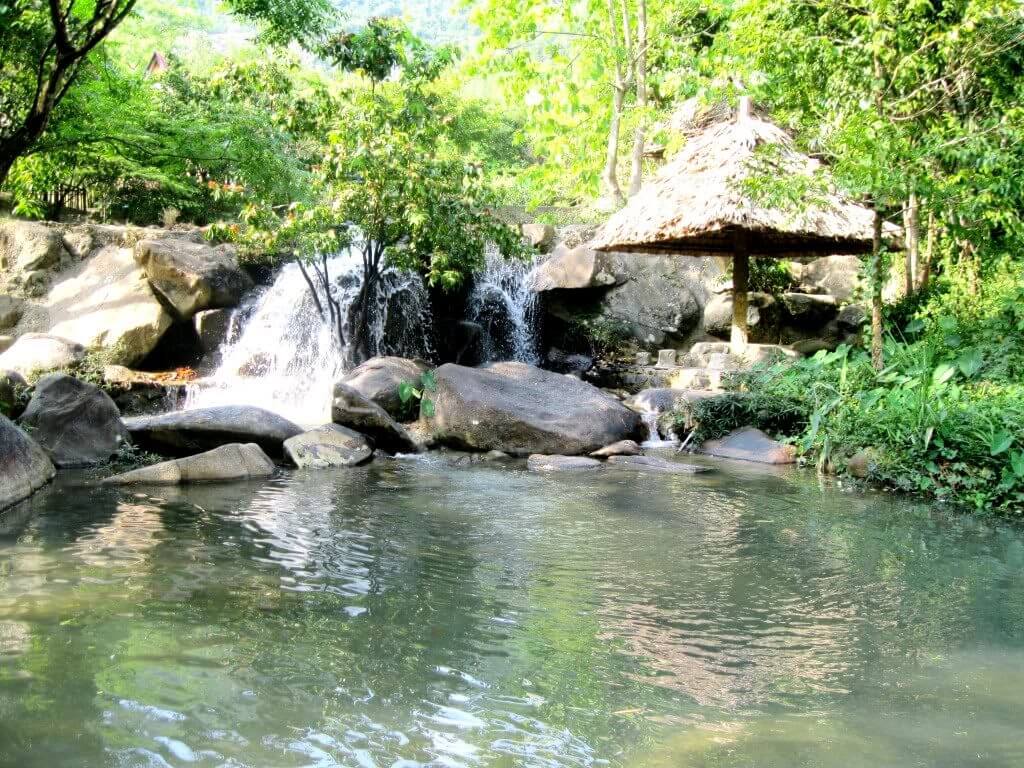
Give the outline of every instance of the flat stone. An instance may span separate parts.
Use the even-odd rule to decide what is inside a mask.
[[[530,471],[547,472],[585,470],[591,470],[600,467],[602,462],[596,459],[578,456],[550,455],[533,454],[528,457],[527,466]]]
[[[609,445],[591,453],[590,456],[598,458],[604,458],[618,456],[634,456],[643,454],[641,448],[637,442],[633,440],[623,440]]]
[[[29,428],[34,440],[49,454],[56,467],[85,467],[105,463],[129,442],[129,436],[116,405],[107,393],[95,386],[64,374],[51,374],[40,379],[36,384],[32,397],[18,423]]]
[[[205,453],[152,465],[105,479],[103,483],[109,485],[149,484],[158,485],[176,485],[198,483],[237,481],[269,477],[274,473],[274,463],[255,443],[241,444],[225,444]]]
[[[707,467],[679,462],[671,461],[657,457],[649,456],[613,456],[608,459],[608,464],[621,468],[675,474],[697,474],[711,471]]]
[[[59,369],[73,367],[85,358],[85,350],[83,346],[69,339],[48,334],[28,333],[19,337],[15,343],[0,356],[0,369],[12,370],[29,377]]]
[[[702,452],[712,456],[773,465],[792,464],[796,462],[796,447],[778,442],[763,432],[753,427],[745,427],[730,433],[721,439],[704,442]]]
[[[145,450],[172,456],[187,456],[231,443],[250,442],[258,444],[268,455],[282,457],[284,441],[303,432],[302,428],[276,414],[261,408],[249,406],[215,406],[173,412],[160,415],[126,418],[124,422],[134,442]]]
[[[27,498],[50,481],[55,476],[55,468],[44,450],[12,422],[4,416],[0,414],[0,510],[7,508]]]
[[[399,424],[381,407],[347,384],[340,382],[334,386],[332,405],[332,421],[367,436],[373,442],[374,446],[389,453],[418,453],[420,448],[407,431]]]
[[[436,370],[437,390],[433,395],[434,415],[429,421],[438,442],[456,448],[480,451],[498,450],[515,455],[584,455],[617,441],[642,436],[643,429],[640,417],[600,389],[574,378],[516,362],[502,362],[474,369],[447,363]]]
[[[366,438],[359,433],[337,424],[329,424],[288,439],[284,443],[284,452],[294,465],[300,468],[313,468],[317,469],[355,466],[372,458],[373,450]]]
[[[662,369],[665,369],[675,367],[677,363],[677,350],[673,349],[663,349],[658,351],[658,358],[655,367]]]

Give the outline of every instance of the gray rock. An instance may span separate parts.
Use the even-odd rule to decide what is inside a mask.
[[[234,443],[220,446],[204,453],[153,465],[105,479],[103,484],[114,485],[147,484],[158,485],[176,485],[198,483],[240,481],[268,477],[274,473],[274,464],[258,445],[252,443],[244,444]]]
[[[194,318],[194,325],[204,353],[209,354],[215,354],[228,338],[232,323],[233,309],[212,309],[197,312]]]
[[[817,329],[827,324],[837,317],[839,308],[836,298],[829,295],[823,295],[796,293],[784,293],[781,298],[787,314],[786,323],[802,329]]]
[[[55,469],[45,451],[11,421],[0,414],[0,511],[23,500],[50,481],[55,476]]]
[[[27,377],[77,365],[85,358],[85,350],[83,346],[65,338],[47,334],[30,333],[20,336],[14,344],[0,356],[0,369],[13,370]]]
[[[359,433],[337,424],[330,424],[303,433],[284,441],[284,452],[294,465],[300,468],[324,468],[354,466],[369,460],[374,451],[365,437]]]
[[[657,361],[655,367],[663,369],[672,368],[676,366],[677,362],[677,350],[673,349],[660,349],[658,353]]]
[[[420,376],[429,370],[428,364],[422,361],[397,357],[383,356],[369,359],[345,375],[339,382],[350,387],[385,410],[391,417],[396,419],[415,415],[417,403],[402,403],[399,394],[399,387],[403,382],[407,382],[419,388]]]
[[[381,407],[347,384],[339,382],[334,388],[332,404],[332,422],[354,430],[370,438],[375,447],[390,453],[419,453],[419,447],[406,430],[399,424]]]
[[[0,413],[12,419],[18,418],[23,410],[23,404],[21,400],[21,394],[28,386],[24,377],[15,371],[0,370]]]
[[[777,337],[782,314],[781,308],[772,296],[766,293],[750,292],[748,296],[748,307],[747,318],[749,335],[752,342],[775,341]],[[714,296],[704,308],[703,326],[706,333],[721,338],[729,338],[732,326],[733,302],[731,292]]]
[[[14,220],[0,221],[0,268],[13,273],[25,273],[48,269],[58,264],[64,252],[64,248],[60,231],[40,223]]]
[[[109,396],[97,387],[64,374],[51,374],[38,381],[30,401],[20,419],[20,424],[30,429],[32,436],[49,455],[57,467],[83,467],[105,463],[129,441],[128,433],[123,424],[117,407]]]
[[[545,472],[584,470],[592,470],[601,466],[601,462],[596,459],[579,456],[549,455],[533,454],[528,457],[527,464],[528,469],[532,471]]]
[[[696,474],[708,472],[709,468],[702,466],[673,461],[651,456],[639,456],[619,455],[608,458],[608,464],[621,468],[675,474]]]
[[[134,442],[143,449],[171,456],[186,456],[231,443],[250,442],[258,444],[264,451],[275,458],[283,456],[283,442],[303,432],[300,427],[276,414],[260,408],[249,406],[217,406],[173,412],[154,416],[127,417],[124,422]]]
[[[879,461],[879,452],[872,448],[867,448],[860,450],[847,460],[846,465],[846,472],[853,477],[860,479],[867,479],[875,469]]]
[[[753,427],[745,427],[730,433],[721,439],[704,442],[701,452],[713,456],[766,464],[793,464],[796,460],[796,450],[794,446],[781,443],[771,438],[763,432]]]
[[[535,268],[529,277],[531,289],[536,292],[544,292],[559,289],[575,289],[611,286],[622,281],[613,274],[610,263],[605,254],[582,245],[571,249],[559,244],[551,257]]]
[[[521,230],[523,237],[530,246],[544,252],[550,249],[555,239],[555,230],[552,225],[539,223],[530,223],[521,225]]]
[[[17,325],[22,316],[24,308],[24,300],[18,298],[6,295],[0,295],[0,329],[10,329]]]
[[[16,337],[8,335],[0,335],[0,354],[6,352],[16,341]]]
[[[487,463],[491,463],[509,461],[513,459],[513,457],[504,452],[496,450],[492,450],[480,455],[479,461]]]
[[[516,362],[492,363],[482,368],[468,368],[452,364],[443,365],[436,371],[437,391],[434,395],[435,416],[430,420],[437,442],[454,447],[480,451],[499,450],[515,455],[542,454],[586,454],[619,440],[642,436],[643,429],[639,416],[599,389],[577,379]]]
[[[569,354],[556,347],[551,347],[546,356],[549,369],[562,373],[581,375],[594,367],[594,359],[588,355],[578,354]]]
[[[244,294],[253,287],[252,281],[239,266],[233,249],[226,246],[215,247],[178,238],[142,240],[135,245],[134,258],[146,273],[152,286],[175,310],[181,317],[190,317],[202,309],[229,308],[237,306]]]
[[[809,293],[826,293],[841,301],[849,301],[862,286],[860,275],[862,264],[861,259],[854,255],[836,255],[818,258],[804,265],[801,271],[801,289]]]
[[[143,272],[134,262],[130,249],[109,245],[99,250],[51,288],[45,302],[50,316],[50,333],[76,342],[87,348],[105,350],[110,363],[132,366],[143,360],[155,347],[172,324],[173,318],[156,297]]]
[[[642,451],[638,443],[633,440],[623,440],[609,445],[591,453],[590,456],[597,458],[606,458],[616,456],[634,456],[641,455]]]
[[[868,313],[865,307],[860,304],[850,304],[845,306],[840,310],[837,318],[837,322],[840,330],[847,332],[858,332],[868,320]]]

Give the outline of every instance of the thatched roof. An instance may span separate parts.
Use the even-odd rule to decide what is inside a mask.
[[[731,110],[714,122],[694,121],[699,126],[683,147],[633,199],[601,228],[590,246],[598,250],[655,253],[709,254],[734,252],[738,238],[743,238],[751,255],[789,257],[813,254],[847,254],[871,251],[873,211],[850,201],[824,185],[819,162],[797,151],[786,132],[745,106],[734,119]]]

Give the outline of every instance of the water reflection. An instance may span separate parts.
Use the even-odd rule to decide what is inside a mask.
[[[38,496],[0,538],[0,765],[628,766],[1020,765],[1024,739],[1018,725],[1024,670],[1024,541],[1020,532],[940,515],[884,496],[851,495],[801,474],[732,467],[703,476],[660,476],[614,471],[546,478],[515,469],[408,461],[335,472],[297,473],[261,483],[145,491],[98,488],[88,475],[71,476]]]

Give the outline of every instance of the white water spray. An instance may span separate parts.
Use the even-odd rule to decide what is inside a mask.
[[[488,361],[513,360],[535,364],[541,362],[537,341],[537,325],[539,317],[539,304],[537,294],[530,289],[527,278],[534,265],[530,262],[504,259],[496,248],[490,247],[487,252],[484,270],[476,276],[473,289],[469,297],[467,319],[481,326],[484,359]]]

